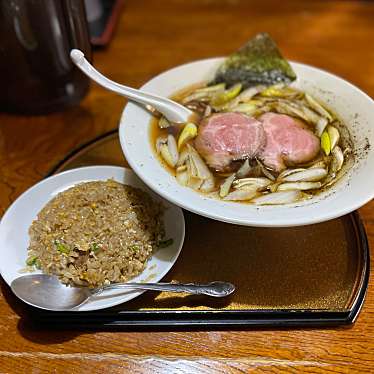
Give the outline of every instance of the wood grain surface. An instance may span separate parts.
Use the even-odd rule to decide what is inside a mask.
[[[94,64],[105,74],[117,81],[137,87],[164,70],[192,60],[228,54],[243,44],[254,34],[265,30],[273,36],[288,59],[311,64],[330,71],[352,82],[370,95],[374,97],[374,1],[302,1],[176,0],[126,0],[113,41],[108,48],[94,52]],[[172,373],[244,373],[252,371],[283,372],[333,372],[358,373],[374,371],[374,282],[371,276],[366,302],[356,323],[352,327],[323,329],[252,329],[244,331],[215,330],[195,331],[109,332],[37,331],[23,325],[16,310],[8,298],[0,298],[0,373],[42,373],[55,372],[78,373],[88,372],[97,373],[149,372]],[[74,148],[116,127],[124,104],[123,99],[94,85],[80,106],[58,114],[30,117],[0,114],[0,214],[26,189],[45,176],[52,167]],[[374,205],[372,201],[360,210],[369,237],[370,245],[374,247]],[[2,294],[10,293],[2,281]]]

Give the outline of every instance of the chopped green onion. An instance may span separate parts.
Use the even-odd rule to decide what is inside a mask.
[[[67,254],[70,252],[70,249],[65,245],[61,243],[56,240],[55,239],[54,243],[56,246],[56,248],[60,253]]]
[[[158,245],[159,248],[164,248],[168,247],[173,244],[174,241],[171,237],[170,239],[164,240],[159,242]]]
[[[101,249],[97,243],[93,243],[91,246],[91,252],[92,250],[95,254]]]
[[[140,247],[136,245],[131,245],[133,246],[129,246],[129,250],[130,249],[134,251],[139,251],[140,249]]]
[[[38,260],[37,256],[31,256],[26,260],[26,264],[29,266],[31,266],[35,265],[37,260]]]

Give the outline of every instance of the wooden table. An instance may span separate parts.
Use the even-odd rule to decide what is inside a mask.
[[[228,54],[246,42],[251,36],[260,31],[268,31],[278,43],[287,58],[313,65],[330,71],[352,82],[374,97],[374,50],[372,46],[374,35],[374,3],[369,1],[316,1],[162,0],[127,0],[114,39],[107,49],[94,52],[95,65],[114,80],[137,87],[164,70],[189,61]],[[311,372],[365,372],[374,371],[374,278],[371,277],[368,295],[362,312],[354,326],[346,328],[322,329],[269,329],[238,331],[181,331],[159,332],[99,332],[95,333],[64,331],[59,332],[33,331],[19,324],[19,317],[4,299],[0,299],[0,372],[97,372],[143,372],[152,371],[169,373],[246,372],[255,369],[274,372],[303,370]],[[29,117],[0,114],[0,215],[19,194],[46,175],[53,166],[74,148],[116,127],[124,104],[123,99],[94,85],[80,106],[62,113],[47,116]],[[374,247],[374,203],[368,203],[360,212],[365,224],[371,246]]]

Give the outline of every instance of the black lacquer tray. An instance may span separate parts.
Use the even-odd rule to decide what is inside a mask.
[[[23,305],[25,319],[34,325],[45,328],[94,329],[155,327],[196,326],[207,328],[214,325],[242,328],[252,326],[293,326],[340,325],[353,323],[360,312],[367,288],[369,273],[369,250],[365,231],[357,212],[325,223],[293,228],[255,228],[232,225],[211,220],[185,211],[186,227],[186,239],[181,255],[164,281],[191,281],[202,282],[214,280],[226,280],[235,284],[238,290],[228,299],[214,299],[201,296],[182,296],[161,292],[147,292],[134,300],[109,309],[92,312],[49,312]],[[120,148],[117,132],[112,132],[86,145],[72,153],[53,170],[51,174],[77,167],[91,165],[114,165],[127,166]]]

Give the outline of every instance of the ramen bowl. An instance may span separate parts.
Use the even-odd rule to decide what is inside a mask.
[[[299,63],[290,63],[298,78],[291,86],[308,93],[327,105],[349,129],[354,147],[354,163],[335,184],[309,199],[290,204],[260,206],[248,203],[242,203],[219,200],[197,192],[179,184],[175,178],[160,162],[151,143],[150,131],[152,115],[143,108],[133,103],[128,103],[123,111],[120,123],[119,134],[122,149],[129,164],[142,181],[158,194],[173,203],[192,212],[209,218],[234,224],[263,227],[285,227],[312,224],[336,218],[351,212],[365,204],[374,197],[374,152],[372,146],[374,142],[374,101],[366,94],[350,83],[330,73],[317,68]],[[168,97],[189,86],[212,79],[217,68],[222,63],[223,57],[197,61],[176,67],[157,76],[143,86],[141,90]]]

